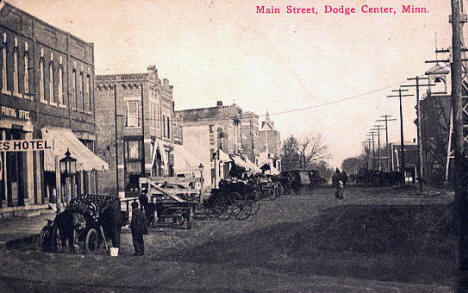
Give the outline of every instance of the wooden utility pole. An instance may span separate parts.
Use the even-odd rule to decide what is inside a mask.
[[[420,116],[421,112],[420,105],[420,94],[419,89],[423,86],[435,86],[432,84],[420,84],[420,80],[429,80],[429,77],[421,77],[417,76],[414,78],[408,78],[408,80],[412,80],[416,81],[414,85],[401,85],[401,87],[414,87],[416,91],[416,105],[417,125],[416,123],[417,129],[417,152],[418,156],[417,167],[417,178],[419,182],[420,187],[420,191],[422,191],[423,187],[424,170],[423,165],[423,160],[422,156],[423,154],[421,138],[422,137],[421,132],[421,127]]]
[[[451,0],[452,18],[452,52],[451,75],[452,88],[451,91],[451,100],[453,115],[453,137],[455,165],[455,202],[458,209],[458,225],[459,229],[458,250],[458,267],[459,271],[456,292],[467,292],[468,287],[468,208],[465,181],[463,177],[464,169],[464,140],[463,131],[462,84],[462,54],[461,5],[460,0]]]
[[[374,137],[376,133],[371,131],[370,133],[366,136],[371,137],[372,147],[372,155],[371,166],[371,170],[374,170],[375,166],[375,147],[374,143],[375,143]]]
[[[385,122],[386,143],[387,157],[387,171],[390,172],[391,170],[390,157],[390,152],[388,142],[388,122],[392,121],[396,121],[396,119],[388,119],[392,116],[390,115],[384,114],[386,115],[382,115],[383,119],[376,120],[376,122]]]
[[[403,174],[404,178],[406,178],[405,175],[405,158],[404,135],[403,120],[402,101],[402,97],[406,97],[414,95],[402,94],[402,92],[406,92],[409,90],[405,90],[400,88],[397,90],[392,90],[392,92],[397,92],[400,94],[398,95],[391,95],[386,97],[399,97],[399,101],[400,119],[400,128],[401,144],[400,149],[401,147],[401,163],[400,170]]]
[[[372,130],[376,130],[377,131],[378,145],[377,155],[378,157],[378,170],[380,171],[382,170],[381,163],[381,158],[380,151],[381,147],[380,140],[380,130],[384,130],[383,129],[382,125],[374,125],[375,128],[370,129]]]
[[[370,166],[370,154],[371,146],[371,142],[370,138],[369,138],[364,141],[363,142],[363,143],[367,143],[368,144],[367,161],[367,168],[365,169],[369,170]],[[364,152],[365,150],[365,145],[364,147]]]

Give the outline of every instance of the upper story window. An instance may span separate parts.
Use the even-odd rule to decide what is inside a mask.
[[[88,104],[88,110],[91,111],[92,111],[93,107],[92,94],[91,95],[92,88],[91,83],[90,70],[88,67],[88,72],[86,76],[86,89]]]
[[[170,118],[168,115],[167,120],[167,138],[170,138],[171,136],[171,127],[170,122]]]
[[[51,53],[49,65],[49,103],[55,105],[56,105],[54,90],[54,63],[53,59],[54,57],[52,53]]]
[[[24,81],[23,79],[24,87],[24,93],[25,95],[29,95],[30,91],[29,86],[29,57],[28,44],[26,41],[25,45],[24,60]]]
[[[39,62],[40,78],[39,87],[40,101],[43,103],[47,103],[47,101],[45,99],[45,81],[44,62],[44,51],[45,50],[41,49],[41,56]]]
[[[163,137],[166,137],[167,134],[166,129],[166,117],[163,113],[162,115],[163,129]]]
[[[80,98],[79,103],[79,109],[84,110],[85,108],[85,94],[84,79],[84,75],[83,71],[80,72],[79,81]]]
[[[78,109],[78,101],[77,84],[77,75],[76,68],[73,69],[72,72],[72,79],[71,77],[72,83],[72,100],[74,105],[73,105],[75,109]],[[76,63],[74,63],[74,67],[75,67],[76,67]]]
[[[60,55],[59,59],[58,76],[58,102],[60,105],[64,105],[63,92],[63,69],[62,58]]]
[[[3,32],[2,47],[2,73],[1,71],[2,77],[2,85],[1,92],[4,94],[9,95],[11,94],[9,90],[8,90],[7,65],[7,34]]]
[[[127,127],[139,127],[139,101],[137,100],[128,100],[127,103]]]
[[[154,103],[155,105],[154,101],[149,101],[149,123],[150,127],[154,127],[154,121],[155,117],[154,108]]]
[[[19,77],[18,58],[18,54],[19,50],[18,45],[18,41],[16,37],[15,36],[14,42],[13,61],[13,94],[18,97],[22,97],[19,92]]]

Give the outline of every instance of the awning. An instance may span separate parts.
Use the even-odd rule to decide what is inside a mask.
[[[72,157],[78,161],[76,165],[77,171],[109,170],[108,164],[89,149],[75,136],[71,130],[62,128],[54,128],[44,127],[42,130],[42,137],[46,140],[54,140],[54,145],[53,149],[44,151],[44,170],[55,172],[55,155],[61,160],[65,155],[67,148],[70,152]]]
[[[160,139],[156,139],[155,143],[153,147],[153,152],[151,166],[153,167],[156,161],[157,155],[157,150],[159,149],[161,160],[166,169],[167,167],[167,161],[165,149],[163,143],[162,145],[162,141]]]
[[[255,173],[262,173],[262,170],[259,168],[251,161],[246,157],[245,156],[245,161],[249,167],[250,168],[250,172]]]
[[[236,166],[244,168],[247,172],[248,171],[250,170],[250,166],[238,156],[236,155],[231,155],[230,157]]]
[[[174,145],[174,170],[176,174],[196,173],[199,172],[199,161],[193,154],[186,150],[183,146],[175,144]]]
[[[232,155],[231,158],[235,165],[236,165],[245,169],[246,171],[254,173],[262,173],[260,169],[247,158],[245,158],[245,160],[240,157],[236,155]]]
[[[219,161],[222,162],[228,162],[232,161],[230,157],[227,154],[221,150],[219,150]]]

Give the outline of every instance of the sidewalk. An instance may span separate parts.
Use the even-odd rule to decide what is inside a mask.
[[[52,210],[48,210],[42,214],[38,216],[30,217],[17,217],[8,219],[4,221],[0,222],[0,249],[9,247],[8,246],[17,242],[34,242],[38,237],[43,226],[45,226],[47,222],[47,219],[55,219],[55,214]]]

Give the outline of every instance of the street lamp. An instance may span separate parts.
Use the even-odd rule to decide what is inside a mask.
[[[204,180],[203,174],[204,166],[201,162],[199,166],[200,174],[200,201],[202,201],[203,200],[202,195]]]
[[[76,162],[77,160],[75,158],[71,157],[71,152],[70,154],[69,149],[68,148],[65,154],[65,157],[60,160],[60,166],[61,174],[65,176],[66,177],[70,177],[76,174]]]
[[[66,154],[65,152],[65,157],[60,160],[59,162],[61,175],[64,177],[68,195],[66,197],[66,202],[68,205],[69,199],[73,198],[72,197],[72,188],[71,179],[76,173],[76,164],[77,160],[75,158],[71,157],[71,152],[70,154],[69,149],[68,148]]]

